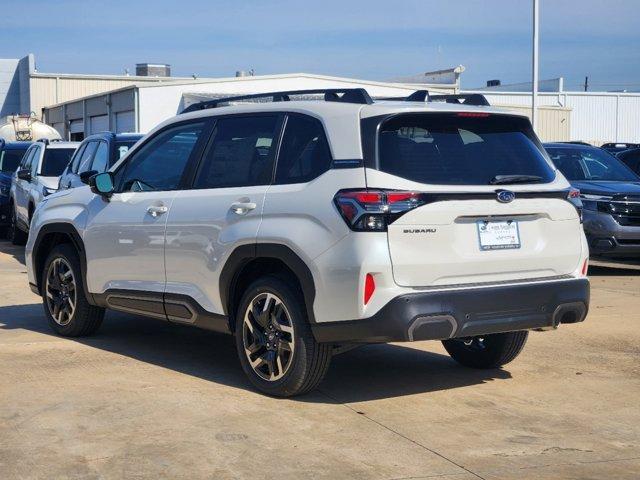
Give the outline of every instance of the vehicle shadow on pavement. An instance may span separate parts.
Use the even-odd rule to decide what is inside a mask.
[[[636,276],[640,275],[640,266],[636,267],[634,266],[631,268],[624,268],[606,267],[589,265],[588,275],[589,277],[608,276]]]
[[[117,312],[108,312],[100,330],[93,337],[64,339],[55,335],[46,323],[41,303],[0,307],[0,338],[3,331],[21,329],[52,336],[64,341],[76,342],[206,380],[253,391],[238,362],[233,338],[229,336]],[[295,399],[300,401],[318,403],[357,402],[458,388],[512,377],[508,371],[499,369],[489,370],[474,370],[460,367],[446,355],[395,344],[381,344],[360,347],[335,357],[327,376],[317,392]]]
[[[25,245],[13,245],[9,242],[3,239],[0,243],[0,252],[11,256],[18,262],[22,265],[25,265]]]

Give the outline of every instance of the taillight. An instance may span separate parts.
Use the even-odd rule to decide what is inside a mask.
[[[367,305],[373,294],[375,290],[375,282],[374,278],[372,274],[368,273],[365,278],[364,295],[364,305]]]
[[[407,212],[426,203],[419,192],[408,191],[386,190],[341,190],[334,196],[334,201],[344,220],[351,229],[357,231],[386,231],[388,225]]]
[[[567,200],[574,205],[578,213],[581,224],[583,221],[583,204],[581,198],[580,190],[574,188],[570,188],[567,196]]]

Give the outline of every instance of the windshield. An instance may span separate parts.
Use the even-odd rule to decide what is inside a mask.
[[[546,149],[551,158],[554,163],[567,179],[571,181],[630,181],[634,182],[640,180],[638,176],[617,159],[608,153],[599,149],[581,148],[550,147]]]
[[[514,116],[462,112],[450,114],[406,114],[395,117],[382,124],[379,135],[379,167],[382,171],[420,183],[458,185],[478,185],[520,183],[547,183],[554,179],[555,173],[545,157],[527,119]]]
[[[75,151],[75,148],[48,148],[45,152],[40,175],[53,177],[60,176],[66,167]]]
[[[12,173],[16,171],[19,164],[26,150],[26,149],[22,150],[2,150],[0,153],[0,171],[7,173]]]

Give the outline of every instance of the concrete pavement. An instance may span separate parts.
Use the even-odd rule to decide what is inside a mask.
[[[45,323],[39,298],[28,289],[21,250],[4,242],[0,242],[0,479],[114,478],[221,479],[267,478],[290,479],[397,479],[442,478],[450,480],[485,479],[636,479],[640,477],[640,276],[635,270],[597,269],[592,271],[592,308],[586,323],[562,327],[556,332],[532,333],[522,355],[502,370],[476,371],[456,366],[438,342],[368,346],[337,356],[326,379],[317,392],[292,400],[275,400],[254,392],[239,367],[232,338],[124,314],[109,313],[101,330],[93,338],[67,339],[54,336]]]

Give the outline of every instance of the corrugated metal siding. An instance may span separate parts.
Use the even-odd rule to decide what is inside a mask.
[[[597,145],[612,141],[640,143],[640,93],[586,92],[560,92],[556,93],[539,93],[538,98],[540,106],[563,106],[571,109],[570,131],[568,140],[581,140]],[[531,108],[531,94],[522,92],[489,93],[480,91],[484,94],[492,105],[518,105]],[[559,126],[547,125],[542,112],[538,123],[540,136],[564,136],[559,132],[555,132],[548,130]]]
[[[120,79],[107,79],[77,78],[41,76],[32,76],[30,80],[31,100],[32,109],[40,117],[43,107],[81,98],[88,96],[119,89],[136,84],[145,83],[157,83],[160,81],[154,77],[147,80],[137,77],[130,80]]]
[[[538,128],[536,133],[543,142],[560,141],[569,141],[571,136],[571,110],[567,108],[556,107],[552,106],[540,106],[538,109]],[[526,114],[530,119],[531,115],[531,109],[529,106],[513,105],[510,106],[502,105],[507,109],[516,111],[521,114]]]

